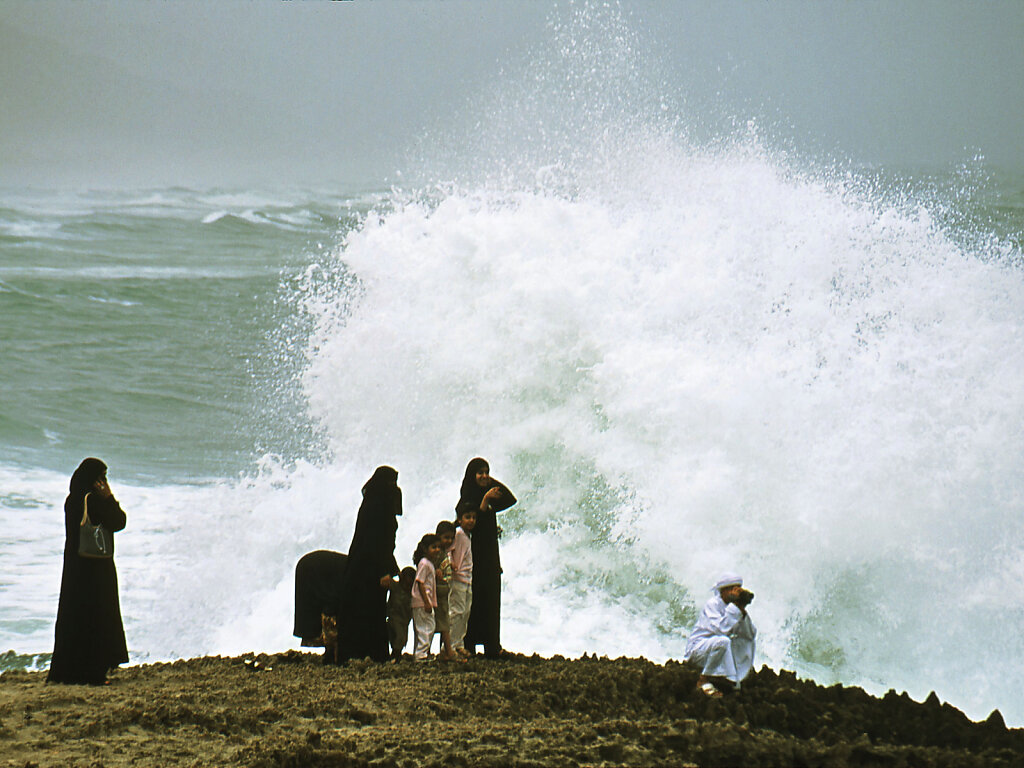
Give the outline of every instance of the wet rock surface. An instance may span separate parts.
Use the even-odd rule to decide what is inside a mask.
[[[641,659],[546,659],[516,656],[496,661],[385,665],[357,662],[344,668],[324,667],[316,655],[291,652],[275,656],[213,657],[134,667],[117,672],[109,687],[44,685],[45,673],[8,672],[0,677],[0,766],[314,766],[356,768],[367,766],[706,766],[1024,766],[1024,730],[1006,728],[998,711],[981,723],[974,722],[933,695],[921,703],[895,692],[876,699],[858,688],[824,687],[764,668],[744,683],[742,692],[711,700],[696,690],[697,671],[679,663],[657,664]]]

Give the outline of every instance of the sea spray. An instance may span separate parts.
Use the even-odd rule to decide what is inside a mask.
[[[529,583],[528,606],[505,631],[510,644],[529,650],[556,625],[560,641],[577,649],[630,654],[658,639],[664,655],[676,655],[687,625],[716,571],[741,569],[761,596],[755,606],[765,659],[831,679],[955,691],[969,678],[948,640],[950,630],[969,638],[984,618],[992,574],[1019,568],[1020,428],[1020,321],[1024,292],[1019,272],[1001,259],[959,249],[923,208],[898,207],[782,165],[753,145],[734,152],[638,159],[661,169],[652,195],[644,173],[617,179],[616,196],[577,189],[570,198],[539,192],[454,191],[434,204],[402,203],[350,235],[338,257],[359,279],[359,301],[318,328],[305,380],[310,404],[332,438],[332,454],[344,464],[366,454],[385,458],[426,491],[423,504],[407,494],[407,520],[425,529],[450,506],[459,469],[469,455],[483,454],[520,496],[520,506],[506,514],[506,605]],[[595,601],[608,607],[607,621],[593,622]]]
[[[1006,647],[978,665],[962,663],[963,647],[984,627],[1002,576],[1021,569],[1021,324],[1024,282],[1004,242],[965,241],[941,222],[941,203],[870,183],[860,175],[794,160],[769,148],[753,122],[729,140],[697,148],[646,92],[635,102],[598,82],[564,100],[539,96],[495,110],[474,127],[483,150],[462,163],[488,169],[402,196],[347,237],[336,268],[358,279],[358,298],[340,315],[327,313],[312,336],[304,387],[339,463],[374,454],[398,466],[421,495],[410,495],[406,524],[427,529],[454,499],[454,481],[468,456],[483,454],[522,501],[505,516],[506,640],[514,648],[678,656],[686,630],[718,570],[740,569],[755,589],[763,660],[818,677],[923,692],[933,687],[979,715],[1016,697],[1019,678],[987,679]],[[529,83],[561,92],[579,73],[560,80],[553,65]],[[555,58],[571,68],[580,62],[568,46]],[[1017,626],[1022,607],[1006,596],[1003,604]],[[591,115],[574,134],[569,127],[579,114]]]

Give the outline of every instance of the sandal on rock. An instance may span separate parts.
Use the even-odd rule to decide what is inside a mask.
[[[723,693],[716,688],[712,682],[706,682],[698,686],[698,689],[707,696],[711,698],[719,698],[723,697]]]

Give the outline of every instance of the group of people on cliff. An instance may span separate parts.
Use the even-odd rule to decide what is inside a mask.
[[[399,518],[402,514],[402,495],[395,469],[381,465],[364,485],[353,537],[347,554],[322,550],[305,555],[296,566],[295,634],[306,645],[324,645],[326,661],[342,664],[352,659],[398,660],[407,644],[410,620],[414,627],[413,658],[427,660],[435,634],[440,635],[440,658],[458,661],[474,654],[479,645],[487,658],[500,657],[501,573],[497,514],[518,502],[509,489],[491,476],[488,461],[475,457],[466,467],[453,520],[444,519],[422,536],[412,556],[413,567],[399,568],[394,552]],[[100,459],[86,458],[74,472],[64,506],[65,550],[53,651],[47,681],[104,685],[110,670],[128,661],[113,555],[113,533],[124,528],[128,519],[107,483],[107,467]],[[747,610],[753,598],[740,576],[728,572],[717,581],[689,637],[683,658],[701,670],[697,688],[712,698],[739,687],[752,668],[757,633]]]
[[[413,567],[400,568],[395,556],[395,539],[403,502],[396,469],[380,466],[364,486],[352,541],[347,554],[322,550],[305,555],[296,565],[294,634],[306,645],[325,647],[325,661],[342,664],[352,659],[398,660],[408,642],[410,620],[413,626],[413,658],[428,660],[434,635],[440,635],[440,659],[462,661],[482,646],[485,657],[501,656],[500,625],[501,570],[497,514],[518,501],[506,486],[490,476],[489,462],[476,457],[467,465],[453,519],[444,519],[422,536],[412,556]]]
[[[401,495],[395,469],[380,466],[365,486],[349,555],[319,550],[302,557],[296,568],[295,635],[306,645],[324,645],[326,660],[336,663],[367,657],[378,661],[399,660],[407,643],[410,620],[414,628],[413,659],[427,661],[435,634],[440,636],[439,659],[460,661],[473,654],[477,645],[483,645],[486,658],[500,656],[500,564],[496,513],[517,503],[509,489],[491,477],[487,461],[476,457],[467,466],[455,509],[456,521],[443,520],[421,538],[412,558],[415,567],[399,568],[394,553],[397,517],[401,515]],[[752,668],[757,631],[746,609],[754,597],[737,574],[726,573],[717,581],[688,638],[684,659],[701,669],[697,688],[709,697],[721,697],[724,690],[737,690]]]

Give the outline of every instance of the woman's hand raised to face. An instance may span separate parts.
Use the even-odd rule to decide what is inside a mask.
[[[95,481],[94,487],[97,493],[104,497],[112,497],[112,492],[106,478],[100,478]]]

